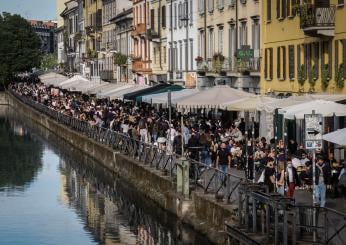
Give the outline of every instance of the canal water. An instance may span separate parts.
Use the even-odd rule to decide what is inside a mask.
[[[0,244],[60,244],[179,244],[209,244],[207,239],[179,221],[175,217],[160,209],[153,203],[142,196],[123,180],[101,167],[99,163],[92,160],[45,129],[28,121],[9,107],[0,106]]]

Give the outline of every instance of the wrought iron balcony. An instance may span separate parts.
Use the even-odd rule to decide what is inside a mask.
[[[298,12],[300,16],[300,26],[306,35],[311,36],[334,36],[335,24],[335,20],[336,6],[332,5],[328,7],[317,7],[313,5],[309,4],[304,4],[299,7]]]
[[[148,40],[155,42],[160,42],[160,35],[153,29],[148,29],[147,32]]]

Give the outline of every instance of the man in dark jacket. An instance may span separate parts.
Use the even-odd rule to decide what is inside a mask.
[[[330,183],[331,173],[331,168],[329,164],[327,163],[322,155],[318,155],[317,157],[317,161],[315,173],[315,183],[316,187],[315,194],[315,198],[321,207],[325,207],[326,197],[326,186]],[[309,168],[309,175],[312,176],[313,174],[313,168]]]

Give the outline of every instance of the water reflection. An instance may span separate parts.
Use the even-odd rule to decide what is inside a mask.
[[[42,157],[43,147],[42,143],[32,138],[22,124],[8,118],[0,117],[0,189],[1,193],[5,191],[10,193],[14,190],[21,192],[23,192],[35,178],[42,167]]]
[[[7,141],[29,141],[24,144],[27,148],[23,148],[19,158],[28,160],[17,160],[22,164],[36,167],[36,174],[42,166],[42,151],[44,151],[44,168],[47,172],[47,154],[51,158],[53,152],[58,161],[56,168],[48,170],[57,172],[55,177],[59,183],[57,191],[58,199],[43,197],[44,202],[58,202],[60,206],[67,207],[77,215],[75,222],[79,222],[89,236],[85,238],[85,234],[75,233],[60,239],[55,233],[53,244],[71,244],[68,239],[77,238],[90,239],[88,243],[109,244],[185,244],[209,244],[208,240],[194,231],[189,227],[181,223],[173,216],[159,208],[152,202],[136,191],[123,180],[103,168],[96,162],[43,128],[27,120],[23,121],[18,114],[14,113],[10,116],[15,119],[0,121],[0,135],[7,134]],[[49,222],[65,225],[58,219],[61,217],[53,217],[59,221],[53,219]],[[16,181],[14,177],[19,171],[15,167],[13,174],[13,181]],[[75,244],[86,244],[86,241],[74,243]],[[62,215],[67,215],[68,211],[64,211]],[[0,154],[7,149],[0,149]],[[52,212],[59,212],[52,209]],[[9,127],[11,132],[7,132]],[[11,154],[16,154],[12,150]]]

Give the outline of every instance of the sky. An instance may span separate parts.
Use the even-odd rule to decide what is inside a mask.
[[[27,19],[48,20],[56,20],[57,16],[56,5],[56,0],[0,0],[0,13],[5,12],[20,14],[23,17]]]

